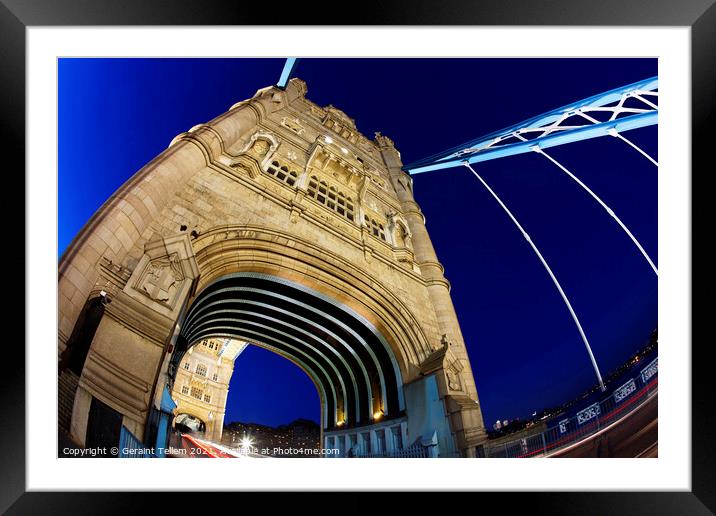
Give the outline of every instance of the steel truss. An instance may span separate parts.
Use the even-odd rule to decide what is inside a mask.
[[[621,135],[627,131],[658,123],[658,77],[653,77],[585,99],[530,119],[500,131],[495,132],[403,167],[411,175],[458,166],[465,161],[471,164],[529,152],[536,145],[543,149],[607,135],[619,137],[656,164],[656,161]]]

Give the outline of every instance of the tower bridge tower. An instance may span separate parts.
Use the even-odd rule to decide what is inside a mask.
[[[248,345],[247,343],[230,339],[204,339],[187,351],[177,370],[171,396],[177,405],[175,423],[180,421],[182,416],[187,416],[193,421],[200,422],[205,437],[216,442],[221,442],[230,380],[234,370],[235,360]]]
[[[164,151],[127,181],[92,217],[61,258],[59,274],[59,343],[61,396],[71,408],[67,431],[80,443],[97,442],[99,429],[124,427],[140,438],[153,435],[151,412],[160,408],[164,388],[182,391],[182,360],[192,347],[208,339],[232,339],[264,347],[294,362],[310,376],[319,392],[324,445],[341,450],[339,455],[389,453],[418,442],[435,444],[438,456],[473,456],[486,436],[473,374],[442,266],[433,247],[419,206],[414,200],[412,179],[401,170],[400,154],[391,139],[378,133],[371,140],[359,132],[353,119],[335,106],[318,106],[307,98],[307,84],[294,77],[284,89],[268,86],[213,120],[178,135]]]

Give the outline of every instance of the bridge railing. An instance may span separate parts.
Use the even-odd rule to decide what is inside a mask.
[[[596,433],[635,410],[658,391],[658,358],[656,358],[614,390],[608,397],[584,407],[574,415],[557,421],[557,425],[547,430],[498,444],[487,444],[484,449],[486,458],[523,458],[545,456]]]
[[[431,447],[417,443],[409,447],[396,450],[386,451],[375,453],[358,453],[353,457],[358,458],[429,458],[433,456],[431,452]]]

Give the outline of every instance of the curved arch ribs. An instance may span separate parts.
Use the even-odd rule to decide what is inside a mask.
[[[352,310],[305,286],[267,274],[246,272],[226,275],[205,287],[194,300],[186,316],[181,333],[183,341],[190,345],[204,338],[220,336],[234,338],[265,347],[290,359],[304,369],[318,385],[324,404],[324,427],[334,428],[344,425],[362,425],[370,423],[374,417],[396,417],[405,410],[402,389],[403,380],[394,355],[386,341],[370,323]]]

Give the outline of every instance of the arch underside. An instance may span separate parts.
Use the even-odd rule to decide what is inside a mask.
[[[385,418],[399,417],[404,411],[402,380],[396,360],[387,342],[370,323],[347,307],[307,287],[271,275],[255,273],[235,273],[216,280],[199,293],[188,312],[181,331],[182,341],[191,344],[208,337],[231,337],[261,346],[281,354],[303,368],[317,385],[323,404],[324,429],[372,424],[375,412],[382,412]]]

